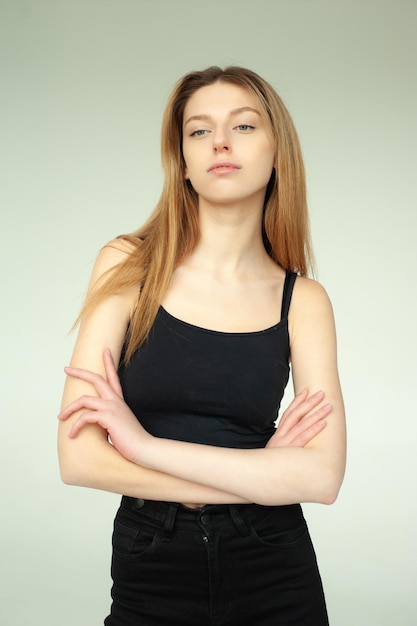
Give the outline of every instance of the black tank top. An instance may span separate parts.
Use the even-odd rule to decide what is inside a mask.
[[[121,365],[119,372],[125,400],[147,431],[155,436],[171,439],[231,448],[263,448],[274,432],[274,425],[289,376],[289,353],[288,312],[296,275],[287,271],[284,287],[280,321],[268,329],[255,332],[221,332],[205,329],[177,319],[161,306],[146,342],[133,356],[127,366]]]

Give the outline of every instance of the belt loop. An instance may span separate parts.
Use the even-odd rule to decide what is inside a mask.
[[[238,509],[235,505],[228,505],[229,509],[230,515],[237,528],[242,536],[250,536],[250,530],[245,522],[241,516]]]
[[[178,507],[178,503],[168,503],[168,509],[167,514],[162,532],[161,541],[166,542],[170,542],[173,528]]]

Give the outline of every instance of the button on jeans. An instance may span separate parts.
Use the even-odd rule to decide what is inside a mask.
[[[104,620],[106,626],[327,626],[328,622],[322,586],[314,551],[300,505],[267,507],[258,505],[209,505],[199,509],[190,509],[175,503],[151,502],[124,496],[114,522],[112,569],[113,585],[111,614]]]

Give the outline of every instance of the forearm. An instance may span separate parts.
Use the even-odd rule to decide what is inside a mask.
[[[61,434],[59,440],[59,457],[62,481],[67,484],[98,489],[144,499],[192,503],[218,504],[229,503],[241,503],[245,502],[244,498],[214,488],[203,484],[199,484],[192,479],[183,479],[158,470],[143,467],[127,460],[103,437],[98,437],[94,427],[88,429],[76,440],[69,440],[66,436]]]
[[[319,502],[329,504],[335,500],[343,477],[343,463],[339,463],[335,458],[326,459],[318,448],[283,448],[244,450],[220,448],[161,439],[154,439],[139,453],[140,463],[149,468],[169,473],[185,480],[195,480],[215,489],[235,494],[248,501],[266,505],[282,505],[300,502]]]

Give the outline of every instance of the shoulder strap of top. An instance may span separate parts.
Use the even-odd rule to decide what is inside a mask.
[[[293,289],[295,281],[298,275],[287,270],[286,273],[283,291],[282,303],[281,314],[281,321],[287,319],[290,306]]]

